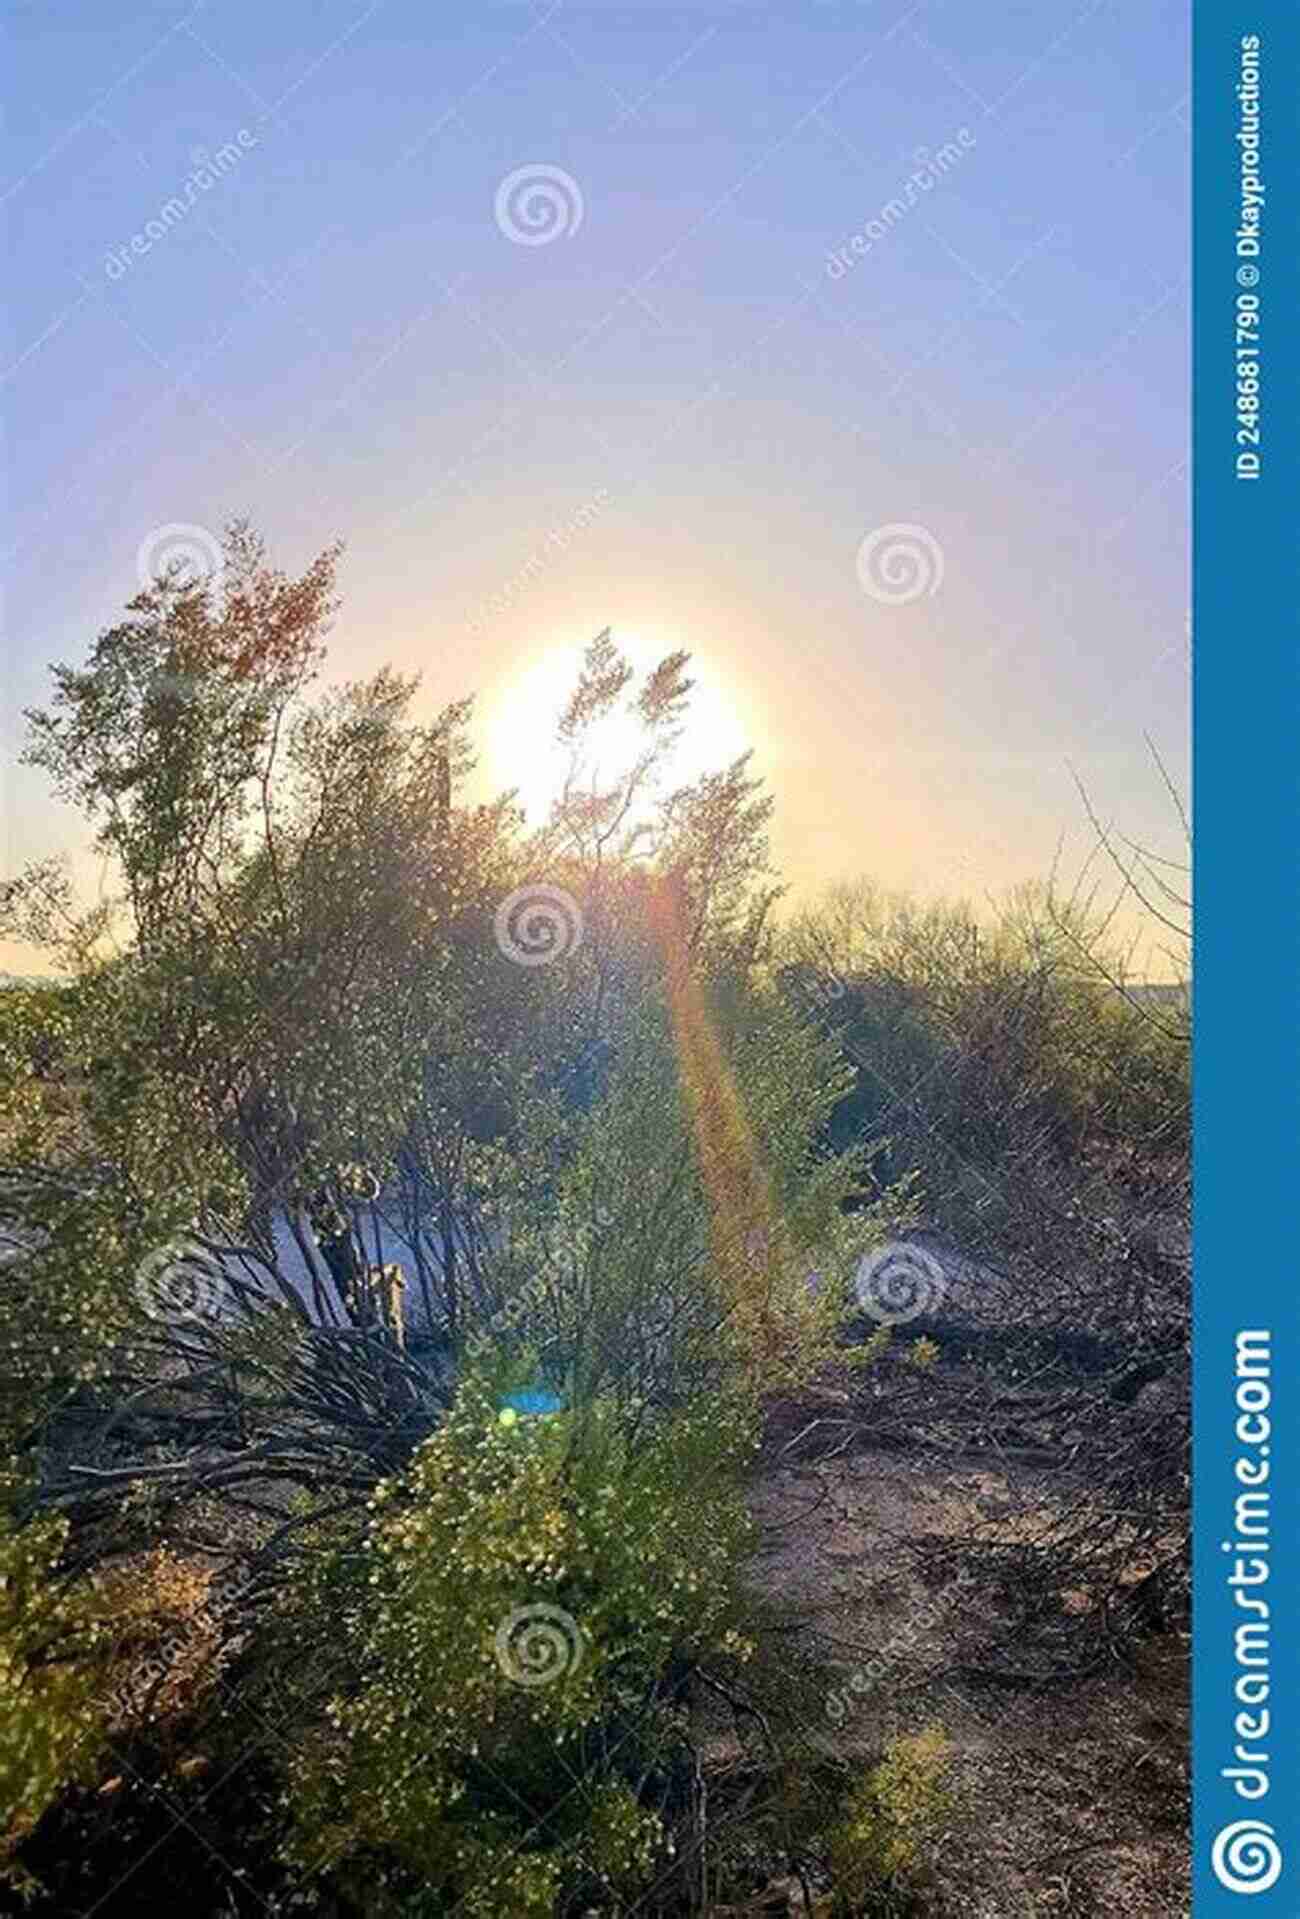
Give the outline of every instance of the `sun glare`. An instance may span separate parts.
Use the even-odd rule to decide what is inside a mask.
[[[556,739],[557,722],[581,672],[582,645],[550,647],[509,681],[502,690],[488,719],[489,753],[495,785],[516,788],[530,827],[542,824],[561,792],[570,766],[569,752]],[[681,737],[661,771],[659,791],[686,783],[725,765],[750,745],[734,705],[727,700],[708,664],[693,654],[687,675],[694,680]],[[622,704],[591,733],[585,783],[611,781],[630,765],[643,742],[642,728],[626,708],[658,661],[680,644],[670,637],[614,630],[613,638],[635,673]]]

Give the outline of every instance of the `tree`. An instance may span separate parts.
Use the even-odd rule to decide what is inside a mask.
[[[208,1534],[211,1501],[234,1502],[269,1526],[268,1563],[296,1527],[276,1524],[274,1487],[295,1487],[317,1505],[355,1505],[442,1420],[466,1357],[496,1340],[508,1365],[542,1336],[569,1391],[597,1397],[635,1373],[642,1404],[673,1404],[726,1353],[717,1330],[763,1296],[785,1330],[824,1340],[831,1295],[809,1311],[806,1270],[827,1260],[856,1165],[809,1158],[809,1140],[842,1086],[833,1057],[756,984],[755,966],[769,904],[766,829],[771,805],[743,761],[664,797],[658,781],[690,693],[685,654],[669,655],[638,689],[607,631],[593,640],[559,727],[571,772],[543,833],[524,840],[510,797],[476,808],[454,803],[472,763],[467,700],[420,724],[412,715],[417,683],[387,672],[315,694],[336,549],[287,582],[246,527],[230,530],[221,587],[170,579],[131,603],[135,617],[100,637],[85,670],[57,667],[54,709],[31,714],[32,755],[84,809],[125,876],[126,937],[109,952],[100,925],[69,938],[80,1142],[45,1219],[26,1294],[34,1316],[64,1288],[73,1304],[94,1297],[101,1332],[74,1427],[60,1410],[44,1440],[36,1503],[120,1524],[123,1488],[151,1487],[150,1519]],[[754,1103],[752,1176],[799,1227],[763,1261],[739,1257],[729,1291],[718,1279],[741,1237],[715,1166],[688,1034],[713,1034],[714,1088]],[[519,966],[498,914],[541,871],[568,890],[583,936],[552,966]],[[599,770],[595,734],[621,703],[641,731],[627,764]],[[554,1248],[572,1239],[601,1254],[584,1278]],[[92,1287],[84,1270],[94,1217],[106,1239]],[[758,1117],[778,1086],[784,1103],[770,1137]],[[497,1317],[525,1287],[523,1317],[503,1330]],[[592,1238],[593,1206],[623,1223]],[[29,913],[58,893],[19,887]],[[695,1010],[688,1027],[677,1016],[686,984]],[[82,1526],[87,1553],[103,1549],[101,1533]]]
[[[219,928],[226,881],[247,843],[252,804],[260,797],[264,825],[287,713],[320,666],[323,633],[332,610],[338,547],[327,549],[296,582],[269,566],[262,543],[245,523],[235,523],[225,537],[219,576],[187,577],[178,566],[128,603],[131,618],[99,635],[85,669],[56,665],[53,707],[29,712],[28,761],[48,771],[59,794],[82,808],[97,828],[99,845],[118,862],[126,883],[136,943],[147,952],[181,916],[192,933]]]

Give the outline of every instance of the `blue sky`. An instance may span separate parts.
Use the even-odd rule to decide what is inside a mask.
[[[696,757],[749,738],[778,795],[777,853],[801,887],[866,871],[887,884],[975,895],[1045,871],[1061,837],[1081,856],[1087,837],[1070,767],[1121,829],[1170,852],[1174,824],[1143,734],[1185,785],[1187,717],[1188,11],[1170,0],[748,4],[416,6],[405,0],[53,4],[11,8],[7,307],[6,766],[20,741],[15,709],[44,697],[49,659],[78,657],[134,590],[141,544],[176,523],[211,531],[246,512],[289,568],[338,535],[348,541],[332,670],[352,677],[389,660],[424,673],[427,705],[479,692],[489,785],[524,784],[554,663],[607,623],[638,649],[693,648],[708,696]],[[8,866],[79,838],[33,772],[6,770]],[[857,555],[870,534],[902,525],[934,588],[895,603],[864,590]],[[558,193],[541,245],[496,198],[507,175],[542,166]],[[827,263],[892,202],[904,207],[838,275]]]

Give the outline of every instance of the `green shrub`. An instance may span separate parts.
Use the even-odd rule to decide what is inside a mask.
[[[362,1551],[323,1560],[297,1605],[329,1633],[344,1662],[342,1685],[292,1766],[293,1860],[306,1870],[332,1872],[342,1887],[367,1888],[367,1910],[384,1910],[376,1886],[403,1911],[455,1909],[482,1919],[551,1912],[558,1894],[642,1882],[661,1842],[661,1823],[634,1788],[670,1767],[681,1714],[665,1678],[707,1654],[744,1657],[734,1579],[751,1537],[738,1481],[754,1440],[745,1407],[719,1402],[649,1424],[633,1438],[619,1409],[598,1401],[583,1412],[501,1422],[493,1394],[476,1380],[463,1387],[448,1421],[420,1448],[407,1472],[378,1489]]]
[[[29,1895],[39,1890],[12,1855],[64,1787],[88,1777],[101,1752],[105,1722],[100,1696],[98,1650],[101,1634],[93,1597],[84,1586],[59,1589],[53,1580],[68,1528],[63,1520],[41,1519],[18,1528],[0,1514],[0,1882]]]
[[[852,1792],[842,1820],[831,1834],[830,1854],[837,1912],[853,1912],[915,1866],[922,1848],[944,1815],[948,1801],[942,1782],[950,1757],[950,1743],[942,1727],[935,1726],[915,1735],[896,1738],[888,1745],[882,1758]]]
[[[596,1397],[641,1398],[659,1407],[712,1396],[744,1372],[762,1392],[796,1388],[836,1353],[854,1271],[864,1251],[907,1219],[906,1195],[893,1190],[872,1206],[847,1212],[865,1175],[865,1155],[819,1153],[816,1138],[847,1077],[833,1045],[820,1038],[770,994],[733,985],[712,995],[700,1018],[717,1047],[708,1049],[714,1084],[695,1088],[701,1099],[730,1090],[747,1121],[747,1137],[731,1152],[710,1157],[684,1063],[684,1048],[663,1004],[651,1003],[629,1018],[606,1089],[591,1112],[563,1127],[542,1103],[529,1110],[515,1145],[518,1169],[509,1204],[509,1245],[484,1259],[482,1298],[475,1323],[466,1315],[467,1348],[479,1366],[511,1366],[526,1351],[551,1386],[579,1406]]]

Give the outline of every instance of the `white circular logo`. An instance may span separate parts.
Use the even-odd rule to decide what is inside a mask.
[[[495,1636],[495,1651],[501,1670],[513,1683],[530,1688],[544,1687],[579,1667],[583,1649],[583,1634],[577,1622],[565,1610],[542,1602],[513,1610],[499,1627]]]
[[[137,553],[137,573],[141,586],[147,589],[157,587],[174,569],[184,584],[203,582],[214,587],[219,584],[224,569],[220,541],[207,528],[187,523],[171,523],[153,529],[140,544]]]
[[[562,237],[573,237],[583,221],[584,203],[580,187],[570,174],[554,165],[532,164],[515,169],[498,185],[494,203],[496,223],[503,236],[520,245],[540,246]]]
[[[903,605],[938,592],[944,577],[944,555],[939,543],[926,527],[909,523],[892,523],[876,528],[865,536],[858,549],[856,565],[860,585],[871,598],[885,605]]]
[[[862,1257],[855,1276],[855,1291],[862,1309],[880,1324],[900,1324],[935,1311],[947,1291],[943,1266],[934,1256],[915,1244],[894,1241]]]
[[[1223,1827],[1213,1841],[1211,1861],[1214,1872],[1220,1883],[1233,1893],[1251,1895],[1267,1891],[1278,1881],[1282,1868],[1282,1856],[1274,1836],[1274,1828],[1258,1819],[1243,1819]]]
[[[135,1290],[138,1303],[149,1318],[162,1322],[217,1318],[219,1313],[220,1285],[219,1275],[194,1244],[182,1238],[175,1240],[145,1257],[136,1273]]]
[[[514,963],[530,967],[546,965],[575,952],[583,936],[583,916],[576,900],[564,889],[545,884],[529,884],[515,890],[499,905],[495,917],[495,934],[499,951]]]

